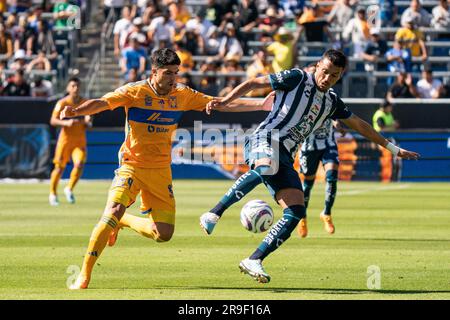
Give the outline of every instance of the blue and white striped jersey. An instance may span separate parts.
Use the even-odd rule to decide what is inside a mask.
[[[348,119],[352,114],[348,109],[343,102],[331,88],[326,92],[319,91],[315,83],[313,74],[307,73],[299,69],[291,69],[268,75],[272,86],[276,93],[272,110],[265,120],[257,127],[254,134],[270,135],[271,139],[275,139],[294,157],[298,150],[299,145],[304,143],[305,139],[313,132],[319,128],[327,119]]]
[[[307,137],[302,145],[301,150],[302,152],[307,151],[314,151],[323,150],[327,148],[333,147],[337,147],[335,136],[335,132],[332,120],[327,118],[320,127]]]

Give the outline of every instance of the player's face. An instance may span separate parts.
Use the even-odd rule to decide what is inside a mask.
[[[79,93],[79,83],[74,81],[71,81],[67,86],[67,91],[69,94],[70,95],[78,95]]]
[[[158,90],[162,94],[166,94],[172,90],[175,84],[178,72],[179,72],[179,65],[169,65],[160,68],[156,68],[152,69],[152,73],[155,85],[156,85]]]
[[[335,66],[329,59],[326,58],[320,61],[319,61],[316,67],[315,78],[316,83],[320,91],[326,91],[335,85],[340,78],[344,70],[340,67]]]

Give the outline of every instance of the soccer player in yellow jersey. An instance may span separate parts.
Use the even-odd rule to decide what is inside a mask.
[[[55,206],[59,205],[57,194],[57,186],[67,164],[71,157],[73,162],[73,168],[70,175],[70,179],[68,184],[64,191],[68,202],[74,204],[75,200],[73,193],[73,189],[80,178],[82,174],[84,164],[86,160],[86,136],[85,132],[87,127],[91,126],[91,116],[82,116],[69,119],[60,118],[60,114],[64,106],[77,107],[86,101],[79,95],[80,85],[80,80],[77,78],[71,78],[68,82],[66,90],[68,95],[57,102],[52,114],[50,122],[52,126],[60,126],[61,130],[59,134],[54,157],[54,168],[51,174],[49,201],[50,205]]]
[[[154,52],[152,56],[152,73],[149,79],[125,85],[99,99],[88,100],[79,107],[66,106],[61,113],[60,118],[90,115],[123,106],[127,117],[126,126],[127,130],[125,140],[119,152],[120,166],[115,172],[115,177],[112,183],[104,213],[92,233],[80,274],[70,289],[84,289],[88,287],[94,265],[107,243],[112,246],[116,241],[119,230],[124,227],[129,227],[144,236],[159,242],[169,241],[173,235],[175,220],[175,201],[172,187],[171,166],[171,138],[183,113],[190,110],[203,111],[208,103],[213,97],[205,95],[186,86],[177,84],[175,80],[180,67],[180,59],[173,50],[165,48]],[[265,102],[241,100],[220,111],[243,111],[262,110],[265,106]],[[141,213],[148,217],[139,217],[125,213],[126,208],[133,204],[139,192],[141,196]]]

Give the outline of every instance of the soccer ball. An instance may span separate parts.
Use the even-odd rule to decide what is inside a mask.
[[[251,232],[256,233],[267,231],[273,223],[274,215],[272,209],[269,204],[262,200],[251,200],[245,204],[241,211],[240,216],[240,220],[245,229]]]

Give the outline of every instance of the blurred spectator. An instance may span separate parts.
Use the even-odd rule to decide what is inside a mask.
[[[305,0],[280,0],[278,3],[280,7],[281,7],[283,11],[285,16],[296,16],[300,15],[303,10],[304,10]]]
[[[53,95],[53,87],[52,83],[48,80],[43,79],[43,77],[39,76],[37,76],[33,82],[31,84],[31,96],[34,97],[49,97]]]
[[[218,26],[221,24],[223,16],[225,12],[224,8],[218,3],[214,0],[208,0],[206,7],[204,7],[204,13],[202,13],[205,17],[208,20],[215,25]]]
[[[147,47],[149,43],[147,32],[144,31],[144,27],[142,18],[138,17],[137,17],[133,19],[132,25],[125,39],[125,42],[124,47],[126,47],[130,45],[129,43],[131,38],[132,37],[136,38],[138,42],[141,46]]]
[[[222,73],[231,73],[241,71],[243,71],[242,67],[239,65],[240,57],[239,55],[233,56],[227,55],[226,59],[225,57],[225,62],[222,68]],[[242,82],[242,78],[238,76],[227,76],[224,83],[223,88],[219,93],[219,96],[225,96],[230,92],[237,86]]]
[[[189,20],[186,24],[186,30],[194,30],[195,33],[199,34],[203,38],[203,42],[206,43],[208,39],[208,32],[209,34],[211,28],[214,26],[209,20],[205,19],[205,11],[203,10],[198,10],[194,15],[194,17]]]
[[[405,25],[397,31],[395,35],[395,39],[403,42],[407,48],[409,48],[413,57],[417,57],[421,56],[424,62],[428,57],[427,51],[424,40],[424,36],[422,32],[416,28],[416,26],[414,22],[414,18],[410,17],[405,20]]]
[[[13,56],[13,42],[10,33],[5,30],[5,26],[2,24],[0,24],[0,53],[1,55],[5,55],[5,58],[8,59]]]
[[[169,47],[172,45],[174,39],[175,33],[175,25],[174,21],[170,17],[170,13],[168,10],[164,10],[162,16],[154,18],[151,23],[149,27],[148,36],[149,40],[153,42],[153,45],[155,50],[160,48]]]
[[[393,48],[387,51],[385,55],[388,62],[388,71],[397,73],[398,72],[411,72],[411,64],[412,62],[410,49],[406,48],[401,40],[395,40]]]
[[[6,79],[5,78],[4,70],[8,69],[7,68],[7,60],[6,60],[2,59],[4,60],[0,60],[0,93],[3,86],[3,85]]]
[[[10,69],[15,70],[25,70],[27,66],[25,50],[21,49],[19,49],[19,50],[15,52],[14,56],[13,60],[14,59],[13,63],[10,64]]]
[[[131,8],[128,6],[124,6],[122,9],[122,18],[117,21],[114,26],[113,32],[114,36],[114,55],[119,58],[120,52],[123,48],[125,44],[126,38],[128,34],[132,28],[132,23]]]
[[[114,21],[118,20],[120,16],[122,8],[126,5],[125,0],[104,0],[104,15],[105,19],[107,18],[110,13],[110,11],[113,11],[114,17]]]
[[[273,69],[271,63],[267,59],[266,53],[262,48],[254,54],[252,58],[253,62],[247,66],[246,71],[247,75],[247,79],[252,79],[261,76],[267,75],[273,73]],[[255,89],[248,93],[247,96],[252,97],[263,97],[267,95],[272,89]]]
[[[342,36],[345,41],[351,41],[353,45],[353,55],[356,57],[360,57],[362,54],[367,44],[370,39],[370,30],[369,25],[366,18],[366,9],[361,6],[356,9],[356,16],[349,21],[343,32]]]
[[[219,57],[223,58],[230,57],[234,57],[239,56],[239,60],[243,55],[243,50],[241,45],[239,41],[236,36],[236,29],[232,23],[227,23],[225,27],[225,35],[221,38],[219,46]]]
[[[16,24],[17,18],[17,14],[11,13],[7,18],[4,24],[6,30],[12,30]]]
[[[8,81],[6,85],[2,90],[0,94],[0,95],[7,96],[30,96],[30,86],[26,81],[24,77],[24,72],[21,68],[20,70],[16,70],[14,76]]]
[[[186,49],[184,43],[181,41],[176,41],[174,44],[174,49],[180,59],[181,63],[180,62],[179,72],[182,73],[191,71],[194,67],[194,62],[192,56],[192,54],[187,50]]]
[[[412,75],[408,73],[402,73],[402,72],[397,75],[396,81],[389,89],[386,97],[389,102],[394,98],[419,98],[419,95],[413,83]]]
[[[32,48],[33,54],[37,54],[39,51],[43,51],[48,59],[53,60],[51,59],[56,59],[57,55],[58,55],[55,43],[52,32],[49,30],[47,22],[43,20],[39,20],[37,23],[37,33],[33,37],[33,43]]]
[[[20,49],[25,50],[26,54],[30,56],[32,54],[33,36],[34,33],[32,29],[28,27],[28,24],[26,16],[20,16],[19,19],[18,25],[13,28],[11,32],[14,40],[14,51],[16,52]]]
[[[138,77],[145,72],[145,68],[146,58],[147,54],[144,48],[141,47],[139,43],[137,38],[133,36],[130,39],[130,46],[124,49],[122,53],[122,57],[120,65],[121,66],[121,70],[124,76],[125,80],[128,80],[128,74],[131,69],[134,68],[138,70]]]
[[[265,17],[259,20],[258,27],[259,30],[272,34],[276,32],[283,24],[283,19],[281,19],[276,6],[271,5],[267,9],[265,13]]]
[[[440,0],[440,4],[432,9],[432,19],[431,23],[433,27],[437,29],[442,28],[450,28],[450,9],[449,0]]]
[[[378,110],[373,114],[372,121],[374,129],[379,132],[382,131],[394,131],[399,128],[399,123],[394,118],[392,112],[393,110],[393,106],[390,102],[385,100],[380,106]]]
[[[126,77],[125,82],[124,84],[129,83],[135,82],[139,81],[139,73],[137,68],[131,68],[128,72],[127,79]]]
[[[161,15],[163,10],[162,11],[161,5],[159,0],[147,0],[146,8],[144,10],[142,14],[138,14],[138,16],[142,16],[144,24],[147,25],[151,24],[152,19],[156,17]]]
[[[78,7],[73,5],[69,3],[69,0],[61,0],[55,4],[53,11],[53,17],[55,20],[55,27],[67,27],[68,25],[69,19],[75,17],[78,11]],[[107,0],[105,0],[106,3]]]
[[[313,4],[309,7],[306,7],[304,12],[298,21],[301,26],[301,31],[305,31],[306,41],[313,42],[326,42],[325,36],[326,34],[330,42],[334,41],[334,37],[329,30],[325,19],[320,18],[321,15],[319,6],[317,4]]]
[[[38,56],[35,58],[27,65],[26,70],[28,73],[33,70],[41,70],[49,72],[51,71],[51,64],[49,60],[43,51],[39,51]]]
[[[254,34],[250,31],[255,28],[258,22],[258,11],[254,0],[241,0],[238,5],[236,11],[234,15],[234,23],[239,31],[243,46],[244,53],[248,53],[249,49],[247,45],[248,41],[254,40]]]
[[[209,30],[207,34],[207,40],[205,43],[205,54],[210,55],[218,55],[219,53],[220,42],[218,28],[217,26],[213,25]]]
[[[296,49],[299,36],[299,31],[295,36],[285,28],[281,27],[275,35],[274,38],[275,41],[267,47],[267,53],[274,55],[274,58],[272,62],[272,66],[275,73],[283,70],[288,70],[292,68],[295,64],[295,59],[297,55],[297,51]]]
[[[403,13],[401,17],[401,25],[403,26],[408,23],[413,22],[418,27],[429,27],[431,22],[431,16],[426,10],[421,7],[421,4],[419,0],[412,0],[410,5]]]
[[[343,30],[350,20],[353,18],[354,14],[353,10],[350,4],[350,0],[344,0],[342,1],[336,2],[336,3],[327,18],[328,23],[333,24],[337,27],[341,28]]]
[[[32,0],[11,0],[7,1],[8,5],[9,5],[8,10],[11,13],[18,13],[25,12],[30,8],[32,4]]]
[[[378,63],[379,59],[384,58],[385,54],[387,50],[387,44],[385,40],[380,37],[380,32],[377,28],[373,28],[369,31],[371,36],[366,48],[362,54],[363,59],[367,62],[365,65],[365,71],[381,70],[386,68],[386,64],[382,62]],[[377,68],[374,67],[377,66]]]
[[[217,77],[214,75],[210,75],[206,73],[211,72],[217,72],[221,62],[215,60],[213,57],[208,57],[205,63],[200,66],[200,71],[206,75],[202,77],[199,85],[198,90],[208,95],[213,96],[218,96],[219,92],[219,86],[217,82]]]
[[[184,0],[172,0],[168,7],[168,8],[170,12],[171,19],[175,22],[175,25],[184,26],[191,17],[191,13],[186,5]]]
[[[30,10],[30,15],[29,15],[27,20],[29,28],[33,29],[34,32],[37,32],[38,30],[37,24],[39,20],[42,20],[42,17],[43,9],[41,5],[34,5]]]
[[[205,50],[205,44],[203,40],[203,37],[195,30],[191,28],[185,28],[183,37],[184,37],[185,48],[193,55],[200,55],[204,54]]]
[[[433,79],[432,69],[425,69],[422,73],[422,79],[419,80],[416,85],[417,86],[417,90],[421,98],[434,99],[439,98],[441,93],[443,89],[443,85],[441,81],[437,79]]]
[[[378,4],[380,8],[379,15],[380,23],[380,27],[393,27],[396,25],[398,18],[398,8],[395,4],[395,0],[378,0]]]

